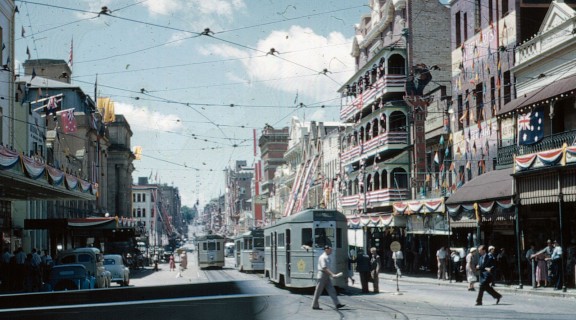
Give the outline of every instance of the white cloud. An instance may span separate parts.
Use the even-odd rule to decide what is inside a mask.
[[[263,82],[266,86],[289,93],[299,92],[301,98],[311,99],[308,103],[328,100],[336,97],[338,88],[352,75],[354,63],[350,54],[351,39],[346,39],[341,33],[335,32],[331,33],[327,36],[318,35],[311,29],[293,25],[289,30],[282,30],[272,31],[266,38],[259,41],[256,46],[260,53],[245,51],[229,45],[214,45],[205,47],[199,52],[206,55],[216,55],[227,58],[235,58],[246,57],[249,53],[254,58],[241,60],[246,74],[237,78],[247,78],[256,81],[281,78],[283,80]],[[262,56],[265,52],[269,52],[272,47],[279,53],[277,58],[270,55]],[[329,71],[326,75],[319,73],[325,69]]]
[[[124,115],[133,131],[147,131],[151,130],[168,131],[181,131],[183,127],[179,116],[172,114],[166,114],[154,111],[151,111],[144,107],[138,107],[133,105],[120,102],[115,102],[115,113]]]
[[[231,18],[236,11],[241,10],[245,8],[245,4],[243,0],[212,0],[208,1],[202,0],[149,0],[142,3],[148,10],[151,15],[169,15],[178,12],[183,12],[196,15],[216,15]]]

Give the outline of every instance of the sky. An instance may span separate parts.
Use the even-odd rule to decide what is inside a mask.
[[[259,135],[266,123],[278,128],[289,126],[292,116],[307,121],[338,121],[340,106],[338,90],[354,73],[355,64],[351,54],[354,26],[359,23],[361,16],[370,13],[369,0],[334,0],[330,1],[290,0],[103,0],[36,0],[15,2],[19,9],[16,19],[17,34],[15,44],[17,63],[25,62],[27,47],[33,59],[69,59],[71,47],[73,52],[71,81],[92,97],[97,79],[99,97],[110,97],[115,103],[115,112],[125,116],[133,132],[131,145],[142,147],[142,159],[134,162],[133,182],[137,183],[139,177],[152,177],[151,182],[165,183],[179,188],[183,205],[193,206],[197,199],[202,207],[208,201],[225,193],[224,169],[234,166],[236,160],[246,160],[251,167],[255,161],[253,150],[253,129]]]

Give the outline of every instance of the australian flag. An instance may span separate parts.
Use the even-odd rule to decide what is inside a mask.
[[[536,143],[542,140],[544,132],[544,114],[542,106],[534,109],[529,113],[518,116],[518,145],[528,145]]]

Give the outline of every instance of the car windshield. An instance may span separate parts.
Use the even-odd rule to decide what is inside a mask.
[[[104,265],[115,265],[116,263],[117,262],[113,259],[106,259],[105,257],[104,261]]]

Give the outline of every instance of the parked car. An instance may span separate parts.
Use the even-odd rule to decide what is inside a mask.
[[[96,278],[88,273],[85,266],[81,264],[66,264],[62,265],[57,265],[51,268],[49,280],[44,287],[44,291],[58,291],[71,290],[94,289],[96,281]]]
[[[104,268],[103,257],[99,249],[91,247],[80,248],[59,252],[56,263],[57,265],[70,264],[82,264],[85,268],[88,275],[95,277],[95,288],[109,288],[111,281],[111,273]]]
[[[107,255],[104,255],[104,265],[105,269],[111,273],[111,282],[115,282],[122,286],[128,286],[130,281],[130,270],[126,265],[122,256],[117,254],[111,254]]]

